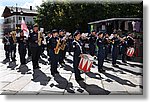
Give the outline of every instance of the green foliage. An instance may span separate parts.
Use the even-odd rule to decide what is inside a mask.
[[[87,32],[88,28],[88,22],[110,18],[119,17],[135,17],[142,18],[143,16],[143,3],[131,4],[117,4],[103,3],[99,4],[93,3],[72,3],[68,2],[60,3],[48,2],[44,2],[38,7],[37,8],[39,13],[36,20],[35,20],[40,26],[45,28],[45,31],[48,31],[54,29],[54,28],[59,29],[65,29],[70,32],[74,32],[77,28],[78,29],[82,32]]]

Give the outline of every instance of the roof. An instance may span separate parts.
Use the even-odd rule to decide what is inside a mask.
[[[26,8],[17,7],[18,8],[18,12],[16,12],[16,7],[13,7],[6,6],[3,12],[2,17],[8,17],[12,15],[11,12],[12,9],[14,11],[13,15],[17,15],[15,14],[19,15],[22,9],[23,13],[24,14],[32,14],[37,15],[39,13],[34,9],[31,10]]]
[[[18,7],[18,12],[21,12],[21,8],[23,12],[26,13],[33,13],[37,14],[37,11],[34,9],[30,10],[30,9]],[[15,13],[16,11],[16,7],[12,7],[6,6],[7,7],[11,10],[12,9]]]
[[[138,20],[143,20],[140,18],[112,18],[108,19],[102,20],[91,22],[87,23],[90,24],[95,24],[105,22],[117,20],[129,21]]]

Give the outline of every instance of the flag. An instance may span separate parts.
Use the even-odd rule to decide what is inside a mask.
[[[25,25],[25,20],[24,22],[23,17],[21,23],[21,28],[23,31],[25,36],[28,37],[29,33],[29,31],[26,24]]]

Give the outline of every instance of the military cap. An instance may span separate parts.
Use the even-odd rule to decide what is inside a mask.
[[[74,34],[74,36],[78,36],[76,35],[80,34],[79,30],[76,30]]]
[[[35,22],[34,27],[38,27],[38,24],[36,23]]]

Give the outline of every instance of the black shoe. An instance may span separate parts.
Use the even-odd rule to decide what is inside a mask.
[[[126,61],[122,61],[124,63],[128,63]]]
[[[97,72],[101,73],[105,73],[105,70],[102,69]]]
[[[59,74],[58,70],[57,72],[56,70],[55,74]]]
[[[114,67],[117,67],[118,69],[119,66],[115,64],[111,65]]]
[[[38,66],[35,68],[39,69],[42,67]]]
[[[85,81],[84,80],[83,78],[78,78],[80,79],[76,79],[77,82],[81,81]]]
[[[54,77],[56,76],[56,73],[54,73],[50,74]]]

